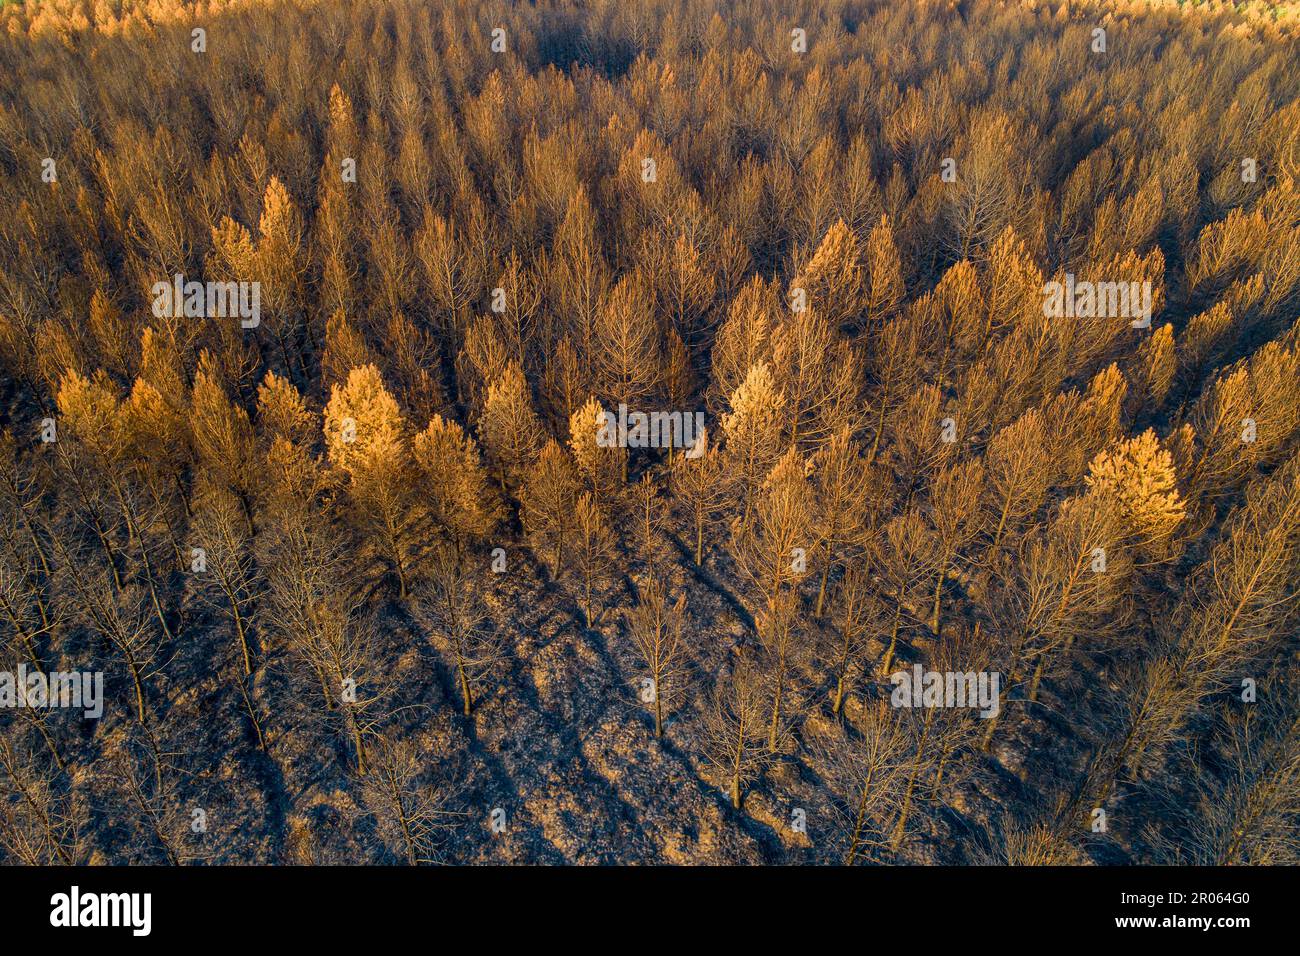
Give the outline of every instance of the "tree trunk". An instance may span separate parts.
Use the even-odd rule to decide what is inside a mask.
[[[461,686],[463,698],[463,715],[467,718],[471,716],[473,702],[472,701],[471,690],[463,660],[458,654],[458,660],[457,664],[459,681]]]
[[[893,622],[890,641],[882,665],[880,672],[881,676],[889,676],[889,670],[893,662],[893,658],[900,626],[901,612],[901,603],[896,603],[896,610]]]
[[[1010,493],[1005,499],[1001,513],[999,523],[993,541],[993,547],[996,548],[1000,541],[1005,528],[1006,520],[1008,516],[1011,499]]]
[[[936,582],[933,599],[931,622],[931,629],[936,637],[940,635],[941,617],[941,606],[942,586],[946,576],[947,567],[945,562],[944,566],[940,570]]]
[[[814,615],[818,620],[822,617],[829,575],[831,568],[833,551],[829,538],[826,544],[825,560],[821,577]]]
[[[745,726],[743,720],[738,729],[735,753],[733,763],[733,772],[731,784],[731,791],[732,805],[735,810],[741,810],[741,787],[740,783],[743,761]]]
[[[889,385],[888,381],[881,397],[880,410],[877,420],[875,432],[872,445],[867,457],[867,461],[870,465],[875,460],[879,446],[886,414],[889,394]]]
[[[860,844],[862,831],[865,824],[865,815],[875,768],[868,775],[862,786],[861,792],[849,849],[845,861],[846,866],[853,865],[857,853],[857,849]]]
[[[851,641],[851,634],[846,630],[844,641],[841,651],[841,656],[837,670],[837,684],[833,704],[833,714],[838,717],[841,713],[846,691]]]
[[[777,748],[777,742],[781,709],[786,662],[785,641],[787,639],[784,635],[778,655],[776,682],[769,732],[768,746],[770,751],[775,752]]]
[[[237,635],[240,644],[244,676],[248,678],[252,674],[250,650],[243,618],[239,611],[237,602],[233,593],[227,591],[227,597],[231,601],[233,617]]]
[[[256,709],[249,690],[248,683],[250,678],[247,676],[239,681],[241,693],[245,706],[257,738],[259,748],[265,753],[269,752],[261,725],[256,713]]]
[[[1022,633],[1017,642],[1013,656],[1012,665],[1009,670],[1007,687],[1009,693],[1011,688],[1015,685],[1023,654],[1028,638],[1028,633]],[[988,719],[988,727],[981,742],[981,749],[985,752],[989,751],[998,724],[1005,708],[999,708],[996,714]]]
[[[137,707],[137,716],[142,725],[147,724],[145,693],[141,675],[135,661],[128,655],[128,662],[133,681]]]
[[[361,731],[359,725],[353,717],[349,713],[349,722],[355,748],[356,752],[357,772],[358,776],[366,776],[368,771],[365,758],[364,747]]]
[[[896,851],[900,845],[905,832],[906,823],[910,813],[910,807],[916,786],[923,764],[924,751],[932,725],[934,711],[930,710],[927,714],[921,738],[918,744],[915,765],[907,786],[902,807],[891,840],[891,849]]]

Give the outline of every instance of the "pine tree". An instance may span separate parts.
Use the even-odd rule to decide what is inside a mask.
[[[961,553],[982,531],[984,514],[980,506],[985,480],[984,464],[976,460],[944,467],[936,476],[932,486],[929,515],[937,552],[935,564],[937,569],[930,626],[935,635],[941,634],[941,603],[943,584]]]
[[[772,335],[772,370],[777,387],[786,398],[785,407],[787,441],[812,448],[845,426],[856,431],[864,417],[861,402],[861,369],[857,353],[819,312],[807,310],[792,314],[777,326]]]
[[[813,310],[822,314],[834,328],[858,322],[866,308],[863,271],[861,266],[862,254],[857,238],[845,222],[841,219],[835,222],[826,233],[816,251],[794,280],[791,288],[803,288],[807,295],[807,303]]]
[[[368,365],[349,371],[347,385],[333,387],[325,410],[324,429],[328,457],[331,464],[346,477],[350,493],[364,521],[377,537],[379,546],[397,576],[401,599],[408,593],[413,527],[416,509],[410,497],[411,460],[405,432],[407,426],[395,400],[388,391],[376,366]]]
[[[685,511],[689,524],[691,553],[697,566],[703,566],[706,533],[722,510],[726,492],[726,484],[724,480],[722,454],[709,446],[707,432],[702,432],[697,439],[698,452],[693,458],[681,454],[674,459],[671,472],[673,497]]]
[[[810,458],[812,484],[816,498],[816,535],[819,541],[821,573],[814,615],[821,618],[831,572],[845,561],[848,552],[865,544],[873,526],[882,493],[879,476],[874,474],[863,456],[860,444],[853,439],[851,430],[845,426]]]
[[[231,400],[214,371],[200,367],[195,375],[191,401],[190,428],[195,447],[199,474],[203,482],[229,490],[238,497],[250,534],[252,529],[253,506],[260,491],[260,477],[258,473],[255,435],[247,412]]]
[[[521,370],[512,362],[498,379],[489,386],[478,428],[480,437],[491,461],[495,464],[499,481],[504,485],[512,487],[517,484],[525,468],[545,438],[545,431],[534,409],[528,387]]]
[[[760,772],[767,756],[762,747],[765,739],[764,714],[764,691],[761,678],[750,663],[740,660],[735,663],[730,674],[719,677],[713,688],[703,718],[704,754],[724,782],[733,809],[740,810],[747,786]]]
[[[462,712],[465,717],[471,717],[476,699],[476,688],[488,678],[504,657],[503,637],[488,616],[483,600],[475,588],[474,575],[465,568],[460,556],[448,550],[438,550],[428,564],[429,570],[426,582],[421,587],[418,603],[435,636],[451,659],[461,697]]]
[[[1014,422],[995,433],[989,442],[985,458],[987,481],[985,487],[989,525],[993,527],[992,545],[996,548],[1008,531],[1013,531],[1038,510],[1047,491],[1050,475],[1046,460],[1046,440],[1042,418],[1037,409],[1031,409]]]
[[[238,502],[234,495],[222,490],[214,490],[205,496],[197,509],[191,531],[194,539],[203,550],[205,579],[212,582],[211,590],[220,596],[213,600],[229,617],[234,636],[239,665],[235,682],[260,748],[265,752],[267,745],[262,719],[254,695],[254,671],[259,665],[254,645],[254,603],[259,584],[250,536],[247,531]]]
[[[711,351],[712,386],[710,392],[710,406],[720,409],[744,382],[751,368],[771,356],[771,334],[775,328],[776,296],[772,288],[755,275],[742,289],[730,306],[727,318],[719,329]]]
[[[612,565],[614,555],[615,539],[604,514],[590,493],[582,493],[574,504],[572,514],[572,562],[581,582],[582,596],[581,605],[586,625],[591,628],[598,623],[603,614],[597,612],[595,601],[596,590]]]
[[[495,322],[487,316],[479,316],[470,324],[465,333],[463,346],[456,360],[457,382],[462,396],[477,413],[481,414],[489,387],[506,373],[511,361],[509,349],[502,340]],[[517,368],[524,368],[516,363]]]
[[[301,394],[287,379],[269,371],[257,391],[258,428],[265,438],[281,438],[295,445],[308,446],[313,442],[318,432],[319,425],[315,414],[309,410]]]
[[[721,428],[725,441],[725,457],[727,469],[738,486],[745,508],[745,515],[747,520],[759,484],[781,455],[782,410],[785,404],[784,398],[777,390],[768,366],[762,363],[751,367],[743,383],[730,396],[730,412],[722,416]]]
[[[666,503],[660,495],[660,484],[648,471],[634,484],[629,486],[626,496],[633,525],[633,534],[637,549],[645,562],[653,570],[659,566],[659,536],[666,523]]]
[[[892,606],[888,640],[878,673],[883,677],[890,676],[898,643],[905,630],[924,621],[924,611],[932,597],[932,584],[937,573],[937,554],[930,530],[916,509],[911,509],[886,523],[875,549],[876,557],[873,563],[880,571],[886,593]]]
[[[655,737],[662,737],[666,704],[682,693],[678,683],[684,679],[686,662],[685,623],[686,594],[681,594],[675,602],[670,602],[662,578],[652,575],[638,587],[638,602],[631,610],[624,612],[628,633],[648,676],[649,685],[641,684],[650,694],[654,709]]]
[[[780,733],[783,699],[796,645],[794,627],[796,598],[788,590],[809,574],[808,559],[814,544],[814,496],[806,475],[806,463],[795,449],[790,449],[767,476],[750,517],[733,525],[731,549],[738,567],[763,598],[756,618],[760,619],[759,634],[771,651],[772,701],[768,746],[775,751]]]
[[[849,866],[878,854],[886,848],[906,784],[908,738],[905,730],[885,700],[879,700],[865,708],[851,731],[834,728],[811,742],[819,763],[827,768],[829,786],[837,813],[844,824],[843,864]]]
[[[458,559],[463,556],[467,544],[483,539],[495,529],[501,520],[503,510],[496,491],[490,483],[476,442],[459,424],[435,415],[425,430],[415,435],[412,441],[412,456],[423,501],[434,521],[450,539]]]
[[[1136,438],[1122,441],[1110,451],[1099,454],[1090,464],[1086,484],[1096,492],[1115,499],[1138,547],[1148,552],[1159,549],[1176,531],[1186,514],[1186,507],[1177,490],[1175,474],[1170,453],[1162,448],[1154,432],[1149,429]]]
[[[350,371],[354,368],[376,363],[376,357],[358,326],[340,307],[331,314],[326,324],[325,347],[321,360],[321,372],[322,382],[327,385],[344,384]]]
[[[432,783],[428,780],[429,757],[421,753],[414,742],[377,736],[371,744],[369,773],[360,777],[359,801],[375,824],[378,838],[396,858],[411,866],[440,862],[439,851],[458,821],[459,813],[447,808],[456,790],[446,782]]]
[[[825,640],[820,654],[835,683],[832,701],[832,712],[839,717],[856,677],[864,673],[865,656],[868,645],[882,625],[880,606],[864,560],[857,560],[848,566],[835,587],[831,600],[835,629]]]
[[[653,319],[651,299],[640,276],[632,274],[619,281],[602,302],[596,316],[592,358],[599,392],[615,404],[622,404],[633,410],[653,395],[660,386],[663,366],[663,340]]]
[[[534,546],[551,553],[550,567],[553,578],[560,577],[564,554],[564,544],[572,527],[573,511],[579,491],[579,484],[573,465],[558,442],[551,438],[529,469],[521,497],[521,516],[524,529],[534,542]]]
[[[628,449],[617,446],[612,440],[615,436],[610,435],[605,411],[594,398],[590,399],[573,413],[569,422],[569,448],[581,477],[598,504],[605,504],[621,488],[627,469]]]
[[[874,330],[893,318],[905,295],[900,257],[894,240],[893,229],[888,216],[882,215],[880,221],[871,227],[866,248],[867,276],[868,290],[865,301],[864,327]]]

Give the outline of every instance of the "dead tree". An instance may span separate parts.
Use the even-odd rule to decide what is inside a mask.
[[[428,759],[412,740],[395,740],[386,736],[373,736],[370,741],[370,772],[358,778],[360,802],[368,817],[373,820],[379,840],[393,856],[412,866],[439,862],[441,850],[451,832],[465,814],[449,809],[457,787],[432,774],[432,768],[442,766],[441,762]]]
[[[675,602],[670,602],[662,579],[652,575],[638,587],[638,603],[629,611],[624,612],[628,632],[636,651],[648,674],[648,685],[643,681],[642,700],[653,704],[656,737],[662,737],[665,705],[681,693],[680,684],[683,678],[686,650],[684,630],[685,625],[686,593],[681,594]]]
[[[735,662],[729,674],[719,675],[703,714],[702,736],[704,741],[703,754],[722,780],[734,809],[741,809],[746,786],[761,772],[766,759],[765,745],[767,732],[764,720],[767,695],[761,676],[750,663],[742,660]]]
[[[461,696],[463,716],[470,717],[482,685],[486,683],[505,658],[506,648],[503,634],[490,619],[471,573],[462,567],[450,550],[441,550],[428,563],[427,580],[419,592],[418,605],[431,626],[431,632],[439,649],[450,656]]]

